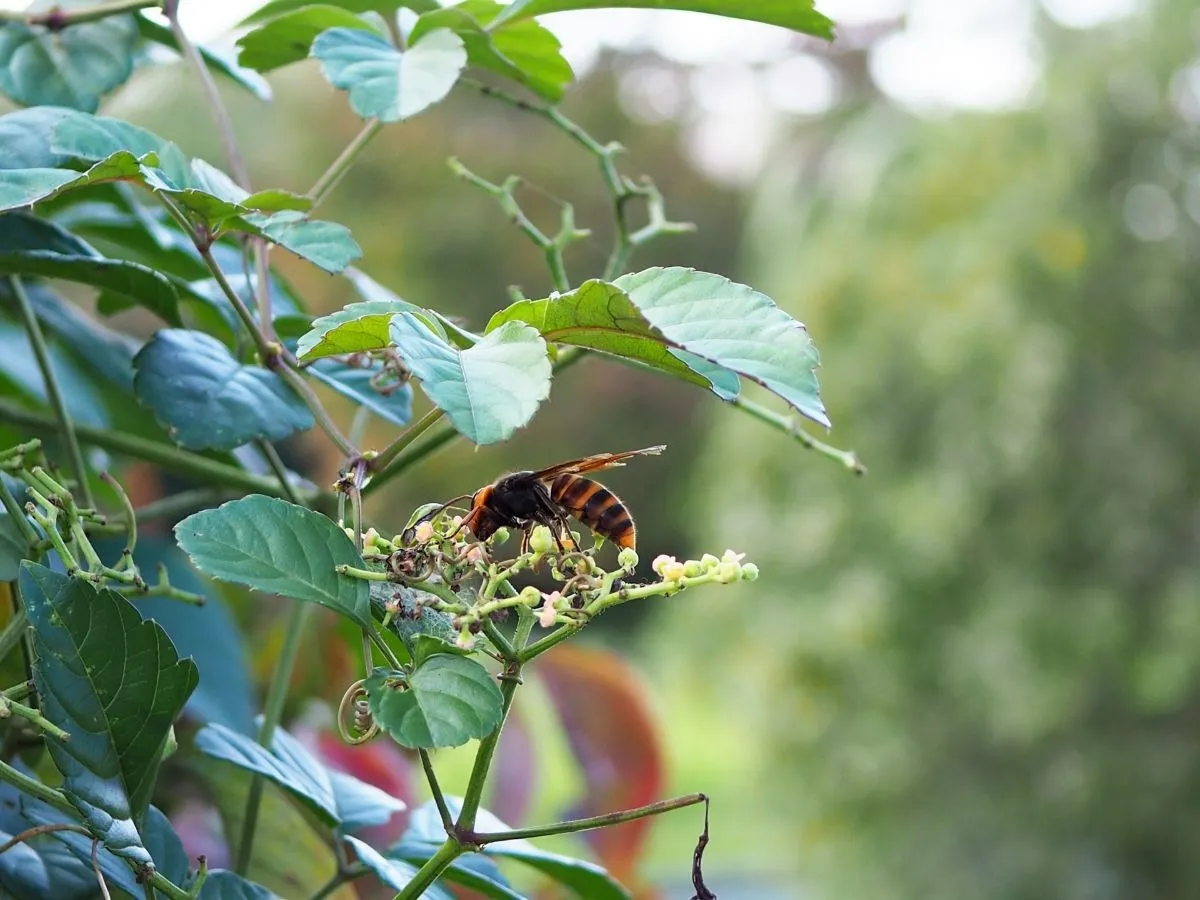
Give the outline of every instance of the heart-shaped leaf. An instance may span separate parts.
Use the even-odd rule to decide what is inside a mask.
[[[0,91],[24,106],[44,105],[70,107],[90,112],[98,107],[101,97],[125,82],[133,72],[133,55],[138,36],[137,23],[132,15],[115,15],[57,30],[11,21],[0,27]],[[44,3],[38,6],[44,10],[52,5]]]
[[[163,329],[134,358],[134,389],[139,402],[151,409],[176,443],[190,449],[232,449],[259,438],[275,441],[313,426],[312,413],[280,376],[264,367],[241,365],[222,342],[201,332],[184,329]]]
[[[419,42],[402,52],[377,33],[353,28],[334,28],[320,34],[312,43],[310,54],[319,60],[326,77],[335,87],[349,92],[350,106],[362,118],[378,118],[383,122],[394,122],[412,117],[444,98],[454,86],[467,61],[467,54],[461,38],[452,31],[441,29],[429,33]]]
[[[480,664],[469,658],[449,654],[433,656],[408,677],[377,668],[366,681],[370,711],[378,725],[403,746],[413,748],[454,747],[489,734],[497,727],[502,716],[502,697],[493,677]]]
[[[174,526],[177,540],[199,570],[217,579],[246,585],[256,590],[319,604],[349,617],[364,627],[372,627],[368,582],[335,573],[335,566],[346,565],[361,568],[365,565],[346,533],[324,515],[286,501],[261,495],[251,495],[190,516]]]
[[[53,168],[10,169],[0,170],[0,212],[23,208],[38,202],[50,199],[68,191],[108,181],[127,180],[141,180],[143,170],[141,161],[126,151],[121,151],[107,158],[102,159],[82,174],[76,170]]]
[[[539,300],[521,300],[496,313],[488,323],[488,332],[509,321],[524,321],[536,328],[548,342],[573,345],[613,355],[621,359],[643,364],[711,390],[723,399],[730,399],[739,393],[740,385],[737,374],[709,363],[704,373],[695,371],[695,356],[687,355],[648,322],[624,291],[604,281],[590,280],[571,292]]]
[[[484,854],[490,857],[511,858],[530,866],[572,891],[582,900],[629,900],[630,894],[601,867],[587,861],[541,850],[526,839],[488,843],[484,848]],[[432,800],[412,812],[408,830],[397,847],[413,846],[422,842],[439,844],[445,839],[439,812]],[[480,809],[477,814],[475,828],[476,832],[492,834],[513,830],[488,810]],[[457,818],[462,806],[461,798],[446,796],[445,802],[453,818]]]
[[[434,321],[428,312],[396,297],[390,300],[371,300],[350,304],[340,310],[314,320],[310,330],[298,340],[296,350],[298,358],[308,361],[335,355],[345,355],[384,349],[391,344],[389,329],[392,317],[403,312],[413,312],[429,325]]]
[[[565,11],[606,8],[668,9],[698,12],[750,20],[778,26],[828,39],[833,39],[833,22],[814,8],[815,0],[514,0],[497,21],[506,22]]]
[[[239,63],[263,73],[307,58],[313,40],[324,31],[337,27],[373,31],[372,26],[364,19],[345,9],[330,4],[313,4],[290,11],[270,20],[239,38]]]
[[[819,364],[819,355],[804,325],[790,316],[765,295],[721,276],[680,267],[654,268],[620,277],[613,284],[626,293],[645,319],[676,346],[755,381],[780,396],[803,415],[827,427],[831,425],[820,397],[815,371]]]
[[[460,36],[464,43],[470,64],[494,71],[524,85],[548,101],[557,102],[563,97],[563,88],[573,80],[574,74],[569,64],[560,52],[561,44],[555,35],[532,19],[518,20],[490,31],[485,28],[505,7],[494,0],[464,0],[457,4],[423,14],[414,26],[411,35],[413,41],[419,41],[424,34],[438,28],[448,28]]]
[[[350,832],[384,824],[396,813],[406,808],[404,803],[379,789],[347,774],[329,769],[293,737],[280,729],[276,730],[269,750],[247,736],[219,725],[208,725],[196,735],[196,747],[204,753],[265,777],[298,798],[328,826]]]
[[[268,103],[272,98],[272,93],[269,83],[257,73],[241,66],[223,51],[198,44],[197,49],[208,67],[225,75],[248,91],[258,99]],[[148,18],[144,15],[137,15],[137,25],[141,36],[145,39],[179,52],[178,42],[170,28]]]
[[[531,327],[520,322],[508,322],[487,334],[475,345],[465,350],[449,345],[409,312],[392,318],[390,333],[392,341],[412,373],[421,380],[423,390],[440,409],[444,410],[457,430],[477,444],[487,444],[503,440],[530,420],[539,405],[549,394],[551,368],[544,339]]]
[[[348,836],[345,840],[353,849],[359,860],[366,866],[388,887],[396,891],[401,891],[409,884],[418,872],[417,868],[401,860],[385,857],[364,841]],[[454,900],[454,896],[435,883],[421,893],[421,897],[425,900]]]
[[[141,864],[152,861],[135,825],[145,816],[170,728],[197,683],[199,674],[191,660],[181,660],[158,624],[143,620],[131,603],[117,593],[25,561],[20,572],[20,588],[35,640],[34,676],[44,715],[71,735],[68,741],[47,741],[47,748],[64,779],[62,790],[112,851]]]

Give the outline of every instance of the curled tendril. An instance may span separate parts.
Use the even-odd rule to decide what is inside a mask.
[[[350,686],[343,695],[338,707],[337,724],[340,737],[349,745],[358,745],[370,741],[379,731],[378,726],[373,719],[368,706],[365,680],[359,680]],[[352,725],[348,725],[348,720],[352,721]]]

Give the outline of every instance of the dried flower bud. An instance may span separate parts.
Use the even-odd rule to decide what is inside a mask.
[[[633,548],[624,548],[618,553],[617,560],[619,565],[626,570],[633,570],[638,564],[639,560],[638,555]]]

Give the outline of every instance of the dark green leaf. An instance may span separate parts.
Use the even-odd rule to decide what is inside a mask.
[[[326,271],[337,274],[362,255],[361,249],[345,226],[327,221],[308,220],[301,212],[286,209],[271,215],[252,214],[226,224],[231,228],[261,235]]]
[[[814,8],[814,0],[515,0],[498,21],[505,22],[564,11],[605,8],[669,9],[699,12],[766,23],[828,39],[833,38],[833,22]]]
[[[654,268],[621,277],[613,284],[625,292],[647,320],[678,347],[753,380],[777,394],[805,416],[827,427],[831,424],[820,399],[815,369],[819,366],[819,355],[804,325],[794,319],[763,294],[718,275],[681,267]]]
[[[10,112],[0,117],[0,146],[6,149],[0,160],[0,169],[59,168],[69,159],[66,155],[52,151],[51,140],[55,127],[66,116],[72,115],[74,111],[60,107],[40,106]]]
[[[134,358],[134,389],[139,402],[151,409],[176,444],[192,449],[232,449],[259,438],[275,441],[313,426],[313,419],[307,407],[281,377],[269,369],[240,364],[221,342],[201,332],[182,329],[163,329]]]
[[[13,518],[6,513],[0,513],[0,581],[6,582],[15,581],[19,574],[21,561],[30,556],[30,550],[22,534]]]
[[[494,900],[526,900],[525,896],[514,891],[497,865],[483,854],[475,853],[460,857],[442,875],[443,880],[460,885]],[[417,866],[424,864],[439,849],[441,842],[406,840],[388,849],[387,856],[394,859],[400,859]]]
[[[368,582],[335,573],[336,565],[365,566],[346,533],[324,515],[285,501],[260,495],[251,495],[189,516],[174,528],[180,545],[200,570],[216,578],[246,585],[257,590],[323,605],[349,617],[363,626],[372,627]]]
[[[107,381],[131,393],[133,388],[133,358],[138,348],[138,342],[124,333],[113,331],[94,321],[78,307],[65,301],[40,284],[30,284],[25,287],[36,314],[48,332],[54,335]],[[0,285],[0,296],[6,296],[10,292]]]
[[[188,856],[179,837],[175,832],[167,816],[155,806],[151,806],[148,811],[142,831],[145,847],[149,851],[157,869],[169,880],[178,885],[186,884],[190,874],[190,864]]]
[[[133,72],[133,56],[138,34],[136,22],[132,15],[117,15],[55,31],[39,26],[30,27],[20,22],[10,22],[0,27],[0,90],[16,102],[26,106],[61,106],[92,112],[98,107],[101,97],[125,82]],[[38,4],[44,10],[51,4]]]
[[[51,362],[69,414],[77,423],[95,427],[105,427],[109,424],[103,399],[92,377],[55,343],[51,343],[49,349]],[[0,319],[0,374],[6,376],[22,393],[35,400],[44,408],[50,405],[43,376],[29,347],[28,337],[23,327],[11,321]],[[7,282],[0,280],[0,297],[7,297],[11,294]]]
[[[328,826],[350,832],[387,823],[394,814],[406,808],[404,803],[373,786],[346,774],[329,769],[292,736],[280,729],[275,730],[270,751],[261,746],[252,738],[219,725],[208,725],[196,735],[196,746],[202,752],[263,776],[299,799]]]
[[[238,57],[241,64],[263,72],[306,59],[313,40],[323,31],[336,27],[373,30],[370,24],[350,11],[329,4],[316,4],[296,9],[274,18],[239,38],[238,43],[241,49]]]
[[[7,169],[0,170],[0,212],[27,207],[37,202],[46,200],[68,191],[98,183],[126,179],[142,180],[142,164],[137,158],[124,150],[101,160],[82,173],[73,170],[53,168]]]
[[[392,318],[390,333],[393,343],[413,374],[421,380],[423,390],[438,407],[446,412],[455,428],[478,445],[504,440],[531,418],[539,405],[549,394],[551,368],[545,342],[533,328],[520,322],[508,322],[487,334],[473,347],[462,351],[448,344],[409,312]]]
[[[62,790],[113,852],[138,862],[151,861],[134,824],[145,816],[169,731],[199,678],[191,660],[179,660],[168,638],[153,621],[143,621],[131,603],[114,591],[25,562],[20,573],[20,590],[35,637],[34,675],[44,714],[72,736],[65,742],[47,741],[49,752],[64,779]]]
[[[197,577],[182,551],[166,535],[140,534],[133,558],[148,579],[154,578],[160,566],[164,567],[171,584],[177,588],[204,596],[207,602],[199,606],[163,599],[140,600],[145,610],[163,629],[181,655],[191,657],[198,668],[199,683],[185,707],[185,715],[204,723],[218,723],[246,734],[254,734],[255,697],[245,657],[246,653],[237,624],[224,600]],[[103,559],[116,559],[124,543],[124,538],[93,540]]]
[[[402,8],[409,8],[421,13],[437,8],[437,0],[335,0],[329,4],[354,13],[376,12],[385,15],[392,14]],[[268,20],[276,16],[310,5],[312,0],[272,0],[243,20],[241,25],[247,25]]]
[[[347,365],[334,360],[320,359],[307,369],[312,376],[344,396],[369,409],[376,415],[394,424],[404,426],[411,420],[413,391],[409,383],[397,384],[393,376],[389,375],[389,380],[382,383],[383,390],[378,389],[372,380],[384,370],[381,362],[364,367]]]
[[[404,889],[417,873],[418,869],[401,860],[385,857],[372,847],[364,842],[352,837],[347,837],[346,841],[353,849],[359,860],[365,865],[388,887],[397,892]],[[435,883],[421,893],[421,897],[425,900],[454,900],[453,895]]]
[[[123,151],[141,159],[151,153],[155,161],[151,164],[173,187],[182,188],[189,183],[191,176],[187,158],[177,145],[147,130],[116,118],[74,113],[63,118],[54,128],[51,147],[56,152],[90,162],[105,160]]]
[[[296,350],[299,359],[308,360],[331,356],[359,353],[387,348],[391,343],[389,332],[391,317],[402,312],[412,312],[422,317],[422,321],[431,321],[430,313],[396,297],[392,300],[371,300],[350,304],[340,310],[314,320],[310,331],[298,340]]]
[[[561,44],[555,35],[532,19],[517,20],[489,32],[485,28],[505,7],[494,0],[462,0],[464,2],[423,14],[412,30],[411,41],[419,41],[424,34],[437,28],[449,28],[463,39],[470,64],[494,71],[524,85],[548,101],[557,102],[563,97],[563,88],[573,80],[574,74],[570,65],[560,53]]]
[[[708,364],[711,378],[693,370],[674,344],[648,322],[625,293],[607,282],[592,279],[571,292],[546,299],[517,301],[494,315],[488,325],[489,331],[509,321],[524,321],[536,328],[548,342],[567,344],[602,352],[643,364],[712,390],[725,400],[737,395],[739,384],[736,374]]]
[[[217,871],[211,873],[204,883],[198,896],[198,900],[279,900],[278,896],[263,886],[250,881],[231,871]]]
[[[326,78],[336,87],[349,92],[350,104],[355,113],[364,118],[378,117],[382,122],[395,122],[414,116],[444,98],[454,86],[467,61],[467,54],[461,38],[452,31],[441,29],[429,33],[419,42],[402,52],[375,32],[348,28],[334,28],[320,34],[312,43],[311,55],[319,60]]]
[[[174,282],[154,270],[136,263],[94,256],[70,255],[47,251],[34,251],[0,253],[0,274],[53,278],[90,285],[123,297],[150,310],[164,320],[175,325],[182,324],[178,308],[179,296]]]
[[[428,635],[445,643],[452,643],[458,634],[451,625],[452,617],[447,613],[419,606],[417,600],[431,599],[432,595],[402,585],[382,582],[371,582],[370,599],[374,616],[380,621],[384,618],[389,604],[398,604],[398,610],[390,619],[389,630],[402,640],[410,657],[415,653],[417,640],[423,635]]]
[[[256,72],[241,67],[223,51],[199,45],[198,50],[208,67],[225,75],[261,100],[268,103],[272,98],[272,92],[269,84]],[[139,32],[143,38],[175,51],[179,52],[178,44],[171,29],[140,14],[137,21]]]
[[[369,705],[376,722],[402,746],[413,748],[454,747],[489,734],[496,728],[502,716],[502,697],[493,677],[478,663],[471,659],[452,655],[435,655],[409,676],[376,669],[367,680]]]

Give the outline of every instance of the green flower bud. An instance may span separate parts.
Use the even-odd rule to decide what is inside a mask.
[[[539,605],[542,601],[542,596],[539,590],[533,586],[527,586],[520,591],[519,598],[525,605],[532,607]]]
[[[535,553],[549,553],[557,547],[550,529],[544,526],[539,525],[534,528],[529,541],[529,546]]]
[[[715,570],[721,561],[717,557],[709,553],[705,553],[700,560],[701,565],[706,572]]]
[[[625,569],[631,570],[635,568],[639,561],[638,555],[634,549],[630,548],[623,548],[618,554],[617,560],[619,565]]]
[[[504,543],[509,539],[510,533],[509,529],[505,527],[499,527],[494,533],[491,539],[491,542],[498,545]]]
[[[719,563],[716,574],[716,579],[719,583],[726,584],[739,580],[741,573],[741,567],[738,563],[732,562]]]
[[[741,566],[741,578],[745,581],[755,581],[759,576],[759,569],[757,565],[753,563],[746,563]]]
[[[683,573],[685,577],[696,577],[704,573],[704,569],[702,563],[697,560],[689,560],[684,563]]]

